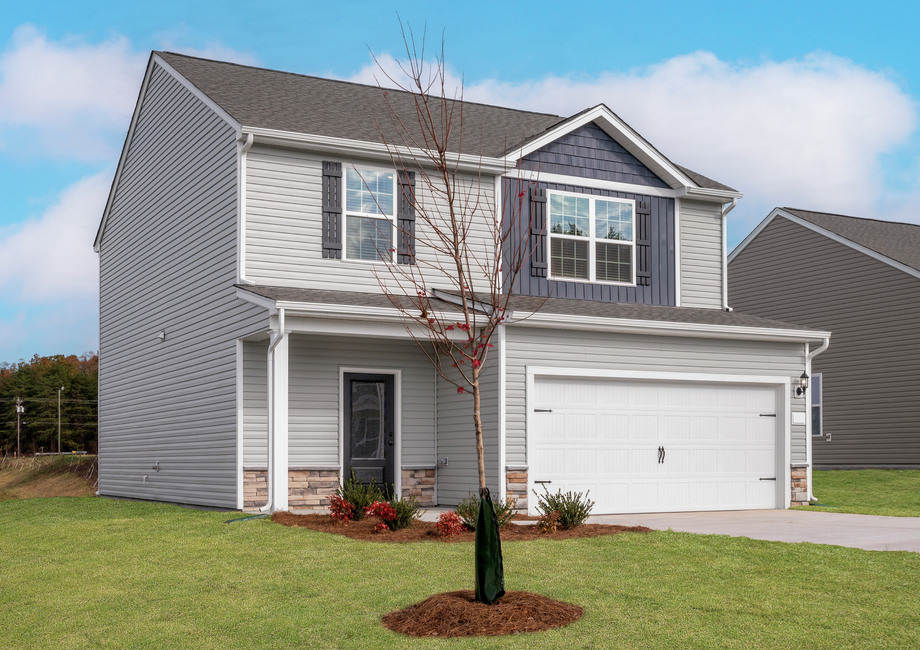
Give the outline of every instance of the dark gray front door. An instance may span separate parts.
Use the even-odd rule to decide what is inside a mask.
[[[394,376],[385,374],[368,374],[346,373],[344,377],[344,422],[345,476],[350,477],[352,470],[359,481],[367,483],[373,481],[384,489],[388,496],[395,479],[395,407]]]

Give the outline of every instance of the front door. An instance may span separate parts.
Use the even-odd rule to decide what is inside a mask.
[[[387,374],[370,374],[344,373],[344,432],[345,478],[350,478],[352,470],[357,480],[363,483],[373,482],[382,487],[389,498],[395,479],[395,407],[394,376]]]

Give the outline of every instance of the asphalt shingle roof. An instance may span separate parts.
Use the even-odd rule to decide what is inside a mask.
[[[245,126],[379,143],[385,142],[398,145],[423,146],[425,141],[418,124],[414,96],[406,92],[361,84],[204,59],[168,52],[156,52],[159,56],[241,124]],[[449,140],[450,151],[490,157],[500,157],[569,119],[555,115],[463,101],[462,141],[455,132]],[[727,186],[683,167],[679,168],[702,188],[732,190]],[[388,110],[388,104],[410,132],[413,141],[404,141]],[[448,112],[454,102],[444,104]]]
[[[616,319],[730,326],[805,331],[819,331],[807,327],[735,312],[709,309],[647,305],[624,303],[610,303],[586,300],[521,296],[513,296],[509,305],[513,312],[531,312]],[[386,296],[381,294],[249,285],[235,285],[241,289],[275,301],[296,302],[391,308],[392,304]],[[444,308],[453,308],[449,303],[432,298],[432,302]]]
[[[920,270],[920,225],[863,218],[791,208],[783,208],[783,210],[837,235],[892,259],[916,270]]]

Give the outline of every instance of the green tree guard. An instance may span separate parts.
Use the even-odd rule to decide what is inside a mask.
[[[502,554],[498,523],[494,508],[488,488],[481,488],[480,493],[480,503],[475,534],[475,600],[489,605],[493,604],[505,594],[504,585]]]

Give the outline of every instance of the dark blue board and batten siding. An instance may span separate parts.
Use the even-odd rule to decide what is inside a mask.
[[[664,188],[669,186],[618,143],[592,122],[580,127],[521,159],[520,168],[545,173],[558,174]]]
[[[522,180],[504,178],[503,195],[505,199],[505,216],[515,214],[514,239],[518,242],[521,235],[521,226],[525,227],[525,235],[529,237],[532,205],[526,198],[535,189],[547,191],[563,191],[595,196],[628,199],[647,202],[650,206],[649,229],[650,283],[646,286],[625,286],[596,283],[555,280],[535,276],[531,267],[534,257],[527,258],[511,290],[514,294],[521,295],[672,306],[676,305],[674,199],[553,183],[539,183],[535,188]],[[525,192],[525,200],[518,202],[517,198],[521,192]],[[541,245],[546,246],[545,229]],[[547,210],[547,226],[549,217]]]

